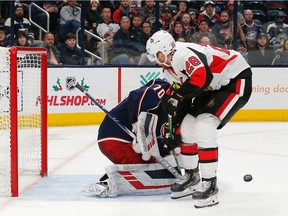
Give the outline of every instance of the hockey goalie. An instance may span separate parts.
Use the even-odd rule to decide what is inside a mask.
[[[171,193],[170,186],[176,182],[176,176],[156,160],[157,156],[164,159],[170,166],[176,169],[176,164],[174,156],[170,152],[177,144],[179,137],[175,136],[167,138],[164,143],[162,134],[167,130],[167,125],[168,117],[162,110],[159,105],[161,97],[171,85],[165,81],[158,79],[151,81],[144,86],[129,93],[128,97],[109,112],[113,116],[136,135],[134,139],[130,136],[110,118],[106,116],[100,126],[98,133],[98,144],[101,151],[113,164],[104,168],[106,172],[100,179],[83,190],[86,193],[99,197],[114,197],[122,195],[150,195]],[[165,144],[169,141],[169,145]]]

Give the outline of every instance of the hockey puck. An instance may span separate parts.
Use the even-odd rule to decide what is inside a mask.
[[[249,182],[253,179],[252,175],[248,174],[246,174],[246,176],[245,174],[243,178],[245,182]]]

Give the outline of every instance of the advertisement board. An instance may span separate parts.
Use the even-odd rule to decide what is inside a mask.
[[[77,82],[90,94],[95,97],[96,101],[100,104],[104,106],[108,109],[112,109],[118,102],[117,98],[118,92],[118,85],[117,68],[49,68],[48,73],[48,112],[52,114],[53,113],[63,113],[86,112],[97,112],[101,111],[92,101],[79,90],[73,86]]]
[[[77,81],[103,106],[108,110],[111,109],[128,96],[129,92],[146,84],[152,79],[160,78],[163,79],[162,69],[158,67],[141,68],[123,67],[115,68],[48,68],[48,109],[51,123],[56,114],[63,114],[60,116],[66,116],[66,122],[57,115],[57,121],[64,122],[68,124],[74,124],[74,122],[67,121],[67,114],[73,118],[76,114],[77,121],[94,124],[101,122],[105,114],[96,106],[81,92],[77,89],[68,87]],[[236,116],[237,121],[256,121],[267,120],[271,121],[276,120],[288,120],[288,74],[285,68],[252,68],[253,74],[253,91],[250,100]],[[85,121],[82,117],[85,113]]]

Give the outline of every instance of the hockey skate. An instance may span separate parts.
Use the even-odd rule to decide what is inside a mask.
[[[191,195],[196,192],[197,189],[199,189],[200,177],[199,172],[197,169],[196,171],[190,170],[185,170],[185,174],[182,177],[182,179],[178,180],[176,183],[171,186],[171,192],[172,190],[171,198],[173,199],[177,199],[185,197]]]
[[[97,196],[102,198],[110,196],[109,195],[109,179],[108,179],[104,181],[100,181],[96,183],[94,183],[90,185],[86,188],[83,189],[83,192],[88,194]]]
[[[202,180],[201,186],[201,190],[197,191],[191,195],[194,200],[194,204],[195,208],[200,208],[213,206],[219,204],[217,196],[218,190],[216,183],[216,177],[208,180]]]

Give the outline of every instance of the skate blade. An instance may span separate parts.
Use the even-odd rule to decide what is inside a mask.
[[[206,199],[194,199],[194,204],[195,208],[198,208],[211,207],[215,205],[219,204],[219,202],[216,194]]]
[[[184,191],[174,192],[171,193],[171,199],[178,199],[186,197],[194,194],[200,186],[200,184],[197,184],[195,185],[185,189]]]

